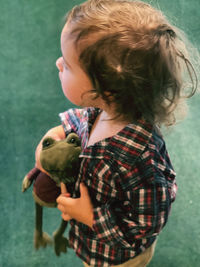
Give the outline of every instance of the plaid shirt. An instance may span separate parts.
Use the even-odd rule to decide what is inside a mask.
[[[162,138],[154,128],[153,126],[141,120],[136,124],[128,124],[125,128],[115,135],[98,142],[91,146],[87,147],[88,138],[92,126],[99,112],[99,109],[89,108],[87,109],[71,109],[68,111],[60,114],[61,120],[66,134],[73,131],[77,133],[82,141],[82,152],[80,156],[81,160],[79,176],[75,188],[74,196],[78,196],[80,182],[84,182],[88,188],[89,192],[94,208],[94,215],[93,230],[85,225],[74,220],[71,220],[71,229],[69,234],[70,244],[74,249],[79,257],[89,265],[101,267],[104,266],[117,265],[127,261],[141,253],[152,244],[167,221],[171,205],[175,198],[176,192],[175,173],[172,166]]]

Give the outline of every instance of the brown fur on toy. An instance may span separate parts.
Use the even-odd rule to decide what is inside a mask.
[[[35,203],[35,209],[36,213],[35,222],[34,245],[37,250],[40,247],[45,247],[54,243],[54,249],[57,256],[59,256],[61,252],[67,252],[68,240],[63,235],[67,225],[66,221],[62,220],[60,227],[53,233],[53,241],[47,233],[43,232],[42,228],[43,206],[48,207],[57,207],[56,198],[61,194],[60,185],[60,181],[66,184],[69,192],[72,193],[74,184],[79,171],[79,156],[81,149],[79,137],[75,133],[71,133],[63,140],[57,141],[50,137],[48,137],[43,140],[42,149],[40,156],[41,166],[51,175],[49,176],[35,167],[24,177],[22,184],[22,192],[25,192],[31,185],[34,180],[33,191],[33,196]]]

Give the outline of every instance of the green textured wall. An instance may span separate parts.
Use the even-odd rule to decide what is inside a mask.
[[[34,150],[42,135],[50,128],[59,124],[58,113],[72,106],[64,97],[61,89],[55,63],[60,54],[60,48],[59,39],[65,13],[75,4],[82,1],[52,0],[0,0],[0,128],[0,215],[0,267],[45,266],[82,266],[81,262],[75,255],[72,250],[58,258],[54,254],[52,248],[43,249],[34,252],[32,241],[34,225],[34,205],[30,189],[26,194],[21,194],[21,182],[26,172],[34,166]],[[160,236],[155,256],[149,267],[199,267],[200,253],[200,211],[199,196],[200,186],[199,179],[200,146],[199,142],[200,128],[200,115],[199,104],[200,98],[197,94],[189,103],[190,107],[190,112],[186,120],[175,128],[166,138],[169,152],[177,172],[177,177],[179,188],[177,199],[173,207],[171,216],[168,224]],[[172,21],[184,30],[195,45],[199,48],[200,42],[200,0],[158,0],[151,3],[163,10]],[[46,209],[44,219],[45,230],[51,234],[60,222],[60,213],[55,209]]]

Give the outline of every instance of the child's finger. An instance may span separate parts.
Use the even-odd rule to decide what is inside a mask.
[[[62,195],[62,196],[69,197],[71,197],[71,194],[69,193],[65,193],[63,194]]]
[[[61,182],[61,193],[64,194],[68,193],[67,189],[65,184]]]

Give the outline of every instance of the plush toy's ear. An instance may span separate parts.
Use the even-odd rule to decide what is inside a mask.
[[[34,180],[35,180],[41,171],[39,169],[35,168],[33,168],[33,170],[32,168],[24,178],[22,184],[22,192],[25,192],[31,185],[33,181]]]

